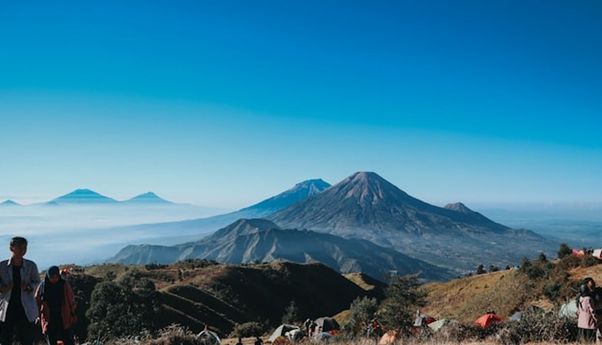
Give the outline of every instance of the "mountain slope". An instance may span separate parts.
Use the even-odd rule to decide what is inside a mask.
[[[124,231],[142,231],[168,235],[171,234],[198,236],[221,228],[230,224],[239,219],[246,218],[261,218],[321,192],[330,187],[328,183],[320,179],[312,179],[297,184],[292,188],[273,197],[269,198],[251,206],[229,213],[210,217],[181,221],[150,224],[144,224],[119,228]]]
[[[450,205],[446,208],[434,206],[412,197],[375,173],[369,172],[358,172],[320,194],[293,205],[267,217],[283,228],[300,228],[329,233],[350,238],[362,238],[384,246],[392,247],[406,254],[434,264],[456,269],[472,269],[480,263],[502,265],[516,263],[525,255],[531,256],[539,251],[554,251],[558,245],[532,232],[524,230],[514,230],[492,221],[460,204]]]
[[[143,245],[143,246],[127,246],[109,261],[113,262],[135,264],[160,263],[170,263],[187,259],[207,259],[234,264],[258,262],[268,262],[280,260],[302,263],[319,262],[343,273],[362,272],[380,279],[387,279],[392,270],[400,274],[421,273],[421,277],[428,280],[445,280],[453,277],[450,272],[422,261],[407,256],[392,249],[380,247],[371,242],[358,239],[346,239],[333,235],[309,231],[285,230],[271,222],[263,219],[242,219],[200,241],[171,247]]]
[[[228,335],[235,324],[256,320],[264,321],[274,328],[280,324],[285,309],[293,300],[298,308],[299,318],[304,319],[336,314],[348,308],[352,301],[369,293],[333,270],[321,264],[300,265],[292,263],[276,262],[268,264],[250,265],[223,265],[199,260],[158,267],[136,267],[136,273],[141,277],[151,279],[159,291],[162,305],[158,327],[166,327],[174,323],[184,325],[196,333],[202,331],[205,322],[222,335]],[[99,281],[106,278],[106,271],[117,272],[117,280],[132,271],[132,267],[117,265],[103,265],[94,267],[87,267],[84,273],[74,273],[73,278],[92,275]],[[88,297],[79,304],[78,312],[85,316],[85,308],[89,306],[89,293]],[[81,291],[79,281],[82,279],[71,279],[75,291]],[[93,286],[86,291],[93,291]]]

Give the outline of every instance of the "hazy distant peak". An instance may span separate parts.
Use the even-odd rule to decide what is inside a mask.
[[[134,197],[126,201],[126,202],[131,203],[157,203],[169,204],[173,203],[160,197],[156,194],[153,192],[147,192],[142,194],[141,194]]]
[[[10,200],[5,200],[4,202],[0,203],[0,206],[20,206],[22,205],[14,201],[9,199]]]
[[[60,204],[63,203],[79,204],[98,203],[114,203],[118,201],[100,194],[90,189],[81,188],[73,191],[72,192],[59,197],[51,201],[52,202]]]

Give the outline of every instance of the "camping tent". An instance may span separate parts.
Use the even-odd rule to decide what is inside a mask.
[[[422,327],[436,321],[433,317],[430,316],[425,314],[421,314],[420,311],[417,311],[415,319],[413,326],[416,327]]]
[[[442,319],[428,324],[428,326],[433,332],[437,332],[442,328],[449,323],[449,320],[447,319]]]
[[[562,305],[559,312],[559,316],[564,317],[572,318],[576,318],[577,316],[577,305],[576,300],[573,300],[569,302]]]
[[[340,327],[338,323],[335,319],[328,317],[322,317],[315,320],[316,325],[316,330],[321,328],[322,333],[323,332],[329,332],[335,330],[340,330]]]
[[[503,321],[494,313],[487,313],[478,318],[475,322],[478,326],[484,329],[491,327],[493,324]]]
[[[394,344],[398,337],[398,335],[397,331],[393,330],[389,330],[391,331],[386,332],[381,338],[378,343],[378,345],[390,345]]]
[[[206,330],[204,330],[198,334],[197,337],[202,344],[205,345],[220,345],[221,341],[218,335],[214,332]]]
[[[274,342],[277,338],[281,336],[285,336],[285,332],[286,333],[293,330],[300,330],[300,328],[296,326],[287,324],[282,324],[273,332],[269,339],[270,342]]]
[[[321,341],[329,340],[332,336],[330,333],[324,332],[320,332],[314,336],[314,339]]]
[[[602,259],[602,249],[595,249],[592,254],[595,258]]]

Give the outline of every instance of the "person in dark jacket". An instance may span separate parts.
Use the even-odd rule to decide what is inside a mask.
[[[70,284],[61,277],[58,266],[53,266],[48,269],[45,278],[36,291],[36,298],[40,312],[40,323],[48,345],[56,345],[59,340],[65,345],[74,345],[73,327],[76,321],[75,306],[75,302],[73,292]]]

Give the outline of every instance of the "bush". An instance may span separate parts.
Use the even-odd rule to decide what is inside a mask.
[[[600,262],[598,259],[590,255],[586,255],[581,258],[580,266],[583,267],[590,267],[599,264]]]
[[[498,340],[505,345],[509,345],[522,344],[532,342],[542,342],[546,343],[555,342],[567,342],[575,340],[577,331],[576,320],[560,317],[555,313],[545,313],[541,311],[528,311],[522,314],[521,320],[507,323],[503,329],[498,334]]]
[[[152,330],[159,310],[159,302],[153,281],[141,277],[134,271],[128,273],[120,282],[104,281],[96,285],[92,293],[90,305],[86,315],[90,322],[87,338],[103,340],[141,334],[144,330]]]
[[[294,301],[291,301],[290,303],[285,310],[282,317],[282,323],[285,324],[294,324],[294,323],[299,321],[300,320],[298,307],[296,305]]]
[[[386,298],[381,305],[377,313],[386,329],[397,329],[408,333],[413,324],[414,318],[414,314],[417,309],[426,305],[426,291],[421,288],[417,275],[410,275],[406,276],[398,276],[393,278],[391,283],[387,288],[385,292]]]
[[[562,243],[560,246],[558,253],[558,258],[561,259],[572,255],[572,250],[566,243]]]
[[[236,324],[233,330],[230,334],[230,337],[239,337],[243,338],[248,337],[255,337],[263,335],[267,330],[267,325],[257,322],[248,322],[241,324]]]
[[[345,331],[354,335],[363,332],[367,327],[369,323],[374,317],[378,309],[378,302],[376,298],[370,298],[366,296],[356,298],[352,303],[349,310],[350,314],[349,321],[344,326]]]

